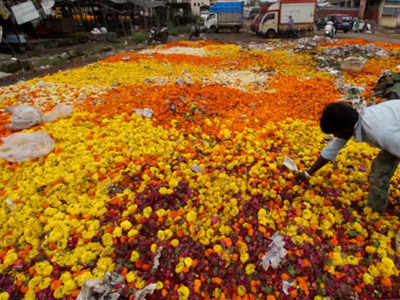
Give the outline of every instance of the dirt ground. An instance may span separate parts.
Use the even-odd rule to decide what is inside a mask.
[[[86,43],[68,46],[59,47],[48,49],[44,47],[22,54],[18,54],[17,57],[20,61],[28,61],[32,66],[31,70],[27,71],[20,71],[12,74],[6,77],[0,78],[0,87],[16,83],[21,80],[28,80],[35,77],[39,77],[63,70],[85,65],[122,52],[139,50],[145,48],[146,44],[136,44],[128,43],[126,38],[121,38],[113,43],[104,41],[91,41]],[[210,40],[230,42],[264,42],[268,40],[264,37],[255,34],[245,29],[239,33],[223,32],[212,34],[205,34],[206,39]],[[340,33],[336,34],[338,38],[359,38],[366,39],[372,42],[378,41],[385,42],[400,42],[400,35],[377,32],[375,34],[355,33]],[[15,55],[0,53],[0,64],[6,62],[10,62],[14,59]],[[171,37],[170,41],[184,40],[188,36],[182,35],[178,37]],[[322,35],[322,31],[313,33],[318,35]],[[70,53],[77,54],[69,56]]]
[[[372,42],[400,42],[400,34],[391,34],[379,32],[375,32],[374,34],[347,32],[349,33],[338,32],[337,38],[348,38],[365,39]],[[212,34],[206,34],[207,38],[211,40],[222,41],[258,41],[260,42],[268,40],[264,37],[258,36],[254,33],[247,31],[237,33],[223,32]],[[317,31],[312,35],[323,35],[323,31]]]

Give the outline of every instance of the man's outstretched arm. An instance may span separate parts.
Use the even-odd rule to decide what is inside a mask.
[[[296,179],[299,181],[305,181],[316,172],[328,163],[330,160],[323,158],[325,157],[320,156],[319,157],[311,167],[308,171],[299,173],[296,175]]]

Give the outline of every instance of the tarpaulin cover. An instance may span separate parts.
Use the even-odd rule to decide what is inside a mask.
[[[243,11],[243,2],[217,2],[215,5],[211,6],[209,11],[212,13],[218,13],[222,12],[233,13],[242,13]]]

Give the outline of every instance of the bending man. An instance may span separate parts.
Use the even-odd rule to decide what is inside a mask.
[[[388,193],[390,181],[395,172],[400,160],[400,100],[392,100],[368,107],[362,109],[360,113],[350,106],[343,103],[332,103],[327,105],[324,110],[320,122],[321,130],[325,133],[334,135],[336,137],[322,151],[320,156],[308,172],[304,172],[297,175],[297,179],[301,181],[306,180],[327,163],[334,160],[339,152],[346,144],[348,140],[353,136],[357,142],[366,142],[372,146],[382,149],[372,163],[369,179],[370,184],[368,198],[368,205],[374,210],[380,213],[384,213],[388,203]]]

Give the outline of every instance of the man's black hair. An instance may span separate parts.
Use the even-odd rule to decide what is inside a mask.
[[[320,127],[323,132],[328,134],[332,134],[338,132],[342,132],[352,130],[359,119],[359,115],[357,111],[349,105],[342,103],[329,103],[325,108],[322,114],[320,121]]]

